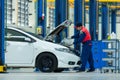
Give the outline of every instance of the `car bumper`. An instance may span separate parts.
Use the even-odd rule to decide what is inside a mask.
[[[58,68],[70,68],[79,67],[80,65],[80,57],[75,55],[76,54],[69,53],[59,52],[59,55],[57,56],[58,62]]]

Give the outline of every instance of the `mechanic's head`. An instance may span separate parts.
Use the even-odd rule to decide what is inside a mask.
[[[83,23],[78,22],[80,23],[76,23],[75,27],[77,30],[81,30],[83,25],[81,24]]]

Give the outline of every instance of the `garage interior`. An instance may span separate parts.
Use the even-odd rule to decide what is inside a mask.
[[[0,27],[1,25],[0,32],[0,79],[3,80],[41,80],[98,80],[120,80],[120,36],[120,0],[1,0],[0,3]],[[89,31],[91,35],[92,43],[92,51],[94,63],[95,71],[93,72],[77,72],[79,66],[81,66],[80,60],[80,56],[82,51],[82,44],[77,45],[72,43],[78,39],[71,40],[71,36],[78,32],[74,27],[77,22],[81,22]],[[87,63],[86,68],[88,70],[90,65]],[[76,54],[70,54],[74,52]]]

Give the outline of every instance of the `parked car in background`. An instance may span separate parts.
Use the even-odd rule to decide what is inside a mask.
[[[40,39],[40,37],[39,36],[29,32],[27,32],[21,29],[16,28],[11,26],[7,26],[7,28],[5,30],[6,34],[5,39],[6,39],[5,44],[6,44],[5,61],[5,65],[6,63],[8,67],[36,67],[40,69],[40,71],[45,72],[49,72],[58,71],[58,72],[62,71],[66,68],[72,68],[77,67],[79,66],[79,62],[80,60],[78,56],[74,54],[75,53],[68,48],[59,44],[53,42],[53,36],[55,36],[61,31],[65,28],[71,25],[71,21],[67,20],[66,21],[59,25],[54,31],[47,35],[44,39]]]

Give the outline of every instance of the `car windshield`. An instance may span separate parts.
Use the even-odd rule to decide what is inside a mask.
[[[29,34],[33,36],[42,40],[43,40],[43,37],[40,35],[34,34],[36,33],[26,32]]]

